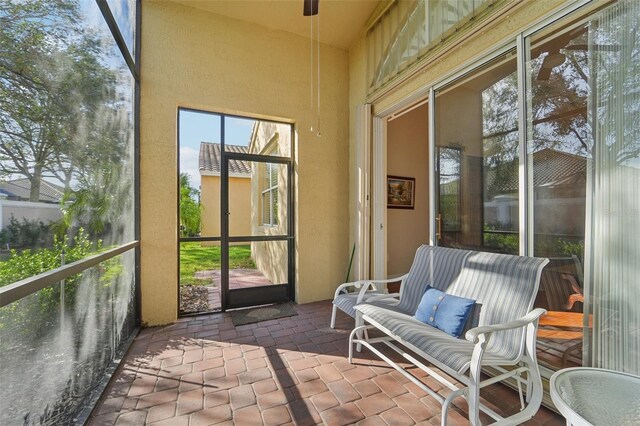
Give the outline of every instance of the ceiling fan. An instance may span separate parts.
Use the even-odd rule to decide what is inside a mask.
[[[304,0],[304,4],[303,15],[306,16],[314,16],[318,14],[318,8],[319,0]]]
[[[569,44],[570,42],[586,32],[588,28],[584,27],[576,30],[572,31],[552,42],[546,50],[547,54],[544,58],[537,77],[537,81],[548,81],[551,76],[553,69],[561,65],[566,61],[567,56],[559,50],[572,51],[599,51],[612,52],[619,51],[621,47],[618,45],[592,45],[581,43]]]

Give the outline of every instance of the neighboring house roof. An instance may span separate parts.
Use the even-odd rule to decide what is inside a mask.
[[[221,172],[221,145],[217,143],[201,142],[199,154],[199,170],[201,175],[208,175],[219,176]],[[249,177],[251,174],[251,167],[250,162],[242,160],[229,159],[229,172],[230,176],[245,176]],[[248,147],[233,145],[226,144],[225,148],[227,152],[236,153],[248,153]]]
[[[582,183],[586,182],[586,172],[587,164],[586,157],[546,148],[533,154],[534,172],[534,186],[538,187]]]
[[[10,199],[24,201],[28,201],[30,197],[31,183],[28,178],[23,178],[7,181],[0,181],[0,192],[6,195]],[[64,187],[42,180],[41,181],[39,200],[40,202],[57,203],[62,199],[64,192]]]
[[[533,163],[535,172],[533,176],[535,188],[552,187],[563,185],[573,185],[580,184],[584,185],[586,178],[586,171],[587,163],[585,157],[556,150],[549,147],[533,153]],[[498,171],[494,166],[487,171],[486,178],[486,185],[498,193],[514,193],[518,192],[518,166],[517,161],[502,165],[503,169],[498,179]]]

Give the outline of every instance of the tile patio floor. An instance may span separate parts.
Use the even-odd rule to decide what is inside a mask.
[[[330,301],[295,306],[299,314],[293,317],[234,327],[229,314],[214,314],[183,319],[170,326],[144,329],[135,340],[104,394],[90,421],[89,425],[187,425],[192,426],[213,424],[238,425],[322,424],[333,425],[353,424],[366,425],[440,424],[440,404],[364,349],[353,366],[346,359],[348,334],[353,325],[353,319],[340,314],[335,331],[328,327],[331,309]],[[495,410],[503,414],[513,413],[519,406],[517,393],[499,384],[483,390]],[[564,425],[563,418],[543,407],[529,425]],[[458,398],[455,411],[449,413],[449,425],[468,424],[465,417],[466,402]],[[491,420],[482,414],[482,421],[486,424]]]

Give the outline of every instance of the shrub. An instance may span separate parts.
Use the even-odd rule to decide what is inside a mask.
[[[20,222],[12,215],[9,224],[0,233],[0,243],[4,246],[8,245],[14,248],[30,248],[52,246],[52,239],[50,231],[50,224],[45,224],[39,220],[34,220],[30,221],[25,218]]]
[[[53,247],[34,250],[28,249],[19,252],[15,249],[11,249],[9,259],[0,263],[0,287],[47,271],[61,266],[63,253],[65,264],[87,257],[91,252],[102,249],[102,244],[100,240],[95,244],[89,240],[87,235],[82,228],[78,233],[73,239],[73,244],[69,244],[68,239],[60,239],[54,236]]]
[[[61,284],[53,284],[0,309],[0,342],[0,355],[11,348],[20,347],[26,350],[30,345],[37,346],[36,342],[47,338],[59,325],[59,317],[62,309],[70,312],[70,319],[73,313],[82,312],[83,307],[77,305],[76,300],[82,279],[89,279],[95,282],[95,296],[99,298],[110,291],[110,288],[122,271],[121,258],[115,257],[83,272],[64,279],[64,306],[61,305]],[[11,249],[11,257],[6,261],[0,263],[0,287],[28,278],[61,266],[62,254],[66,264],[82,259],[102,249],[102,241],[91,242],[82,227],[71,242],[67,239],[54,238],[53,247],[36,250],[27,249],[21,252]],[[110,306],[104,305],[102,309],[111,310]]]

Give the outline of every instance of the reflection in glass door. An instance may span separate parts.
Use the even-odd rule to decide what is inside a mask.
[[[460,219],[461,205],[461,180],[462,152],[460,148],[454,147],[438,147],[437,166],[439,179],[438,190],[438,200],[439,212],[436,218],[438,245],[449,247],[455,246],[460,243],[461,217]]]
[[[436,218],[438,245],[452,247],[516,254],[519,250],[519,230],[518,129],[517,79],[515,51],[511,50],[503,54],[460,79],[436,91],[435,113],[436,157],[438,190]]]

